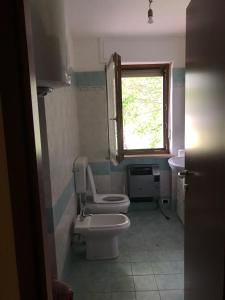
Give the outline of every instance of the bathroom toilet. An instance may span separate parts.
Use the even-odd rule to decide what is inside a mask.
[[[90,185],[91,195],[88,199],[86,206],[87,212],[92,213],[101,213],[105,214],[110,213],[127,213],[128,209],[130,205],[130,201],[127,195],[123,194],[98,194],[96,190],[93,174],[90,166],[88,164],[87,169],[87,174],[89,185]]]
[[[122,214],[97,214],[95,215],[88,215],[84,217],[78,214],[75,224],[74,232],[84,237],[86,242],[86,257],[88,260],[107,259],[111,259],[115,258],[119,256],[118,237],[121,233],[128,229],[130,225],[130,221],[128,217]]]
[[[81,185],[84,180],[86,185],[90,187],[90,194],[87,198],[86,205],[86,211],[89,213],[101,214],[120,213],[127,213],[128,209],[130,205],[130,201],[127,195],[123,194],[99,194],[97,193],[93,175],[91,168],[88,164],[87,157],[79,157],[75,162],[74,166],[75,180],[76,190]],[[85,176],[85,178],[81,179],[82,176]],[[85,169],[87,171],[82,171]]]
[[[109,259],[118,257],[119,253],[118,242],[118,236],[125,230],[129,228],[130,224],[129,218],[122,214],[100,214],[86,215],[87,209],[87,202],[88,180],[90,181],[93,196],[95,201],[99,199],[100,203],[94,203],[92,204],[107,207],[107,213],[112,209],[112,205],[113,197],[116,198],[115,205],[119,205],[116,203],[122,201],[125,199],[117,199],[121,196],[104,195],[99,197],[94,197],[96,195],[97,195],[91,170],[88,166],[87,157],[80,157],[75,161],[74,168],[75,186],[75,190],[79,200],[80,208],[80,215],[77,216],[75,223],[74,232],[83,236],[86,242],[86,256],[88,260],[103,259]],[[107,199],[108,196],[111,199]]]

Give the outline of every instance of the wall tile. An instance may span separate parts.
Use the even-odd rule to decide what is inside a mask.
[[[169,170],[160,170],[160,192],[161,198],[170,198],[171,196],[171,175]]]
[[[110,193],[111,187],[111,179],[110,175],[95,175],[94,178],[97,192],[101,194],[105,194]]]
[[[105,72],[103,71],[98,71],[94,72],[76,72],[72,74],[72,84],[79,88],[96,87],[101,87],[106,85],[105,78]]]
[[[74,214],[75,208],[75,206],[74,195],[72,195],[70,200],[58,225],[55,229],[55,235],[56,253],[57,263],[58,275],[60,279],[62,273],[66,257],[69,251],[71,240],[71,235],[73,231],[73,224],[75,213]]]
[[[51,186],[51,195],[52,209],[54,221],[54,226],[57,264],[58,270],[58,277],[60,277],[68,251],[70,246],[71,230],[76,213],[76,197],[74,196],[73,167],[73,162],[79,154],[79,133],[77,111],[77,101],[75,88],[70,87],[56,89],[44,98],[44,110],[46,122],[46,131],[44,135],[47,139],[48,146],[43,154],[49,160],[49,164],[44,166],[49,169],[50,178],[49,183]],[[47,216],[51,217],[50,212]]]
[[[184,85],[185,83],[185,69],[183,68],[174,68],[172,73],[174,85],[180,84]]]
[[[112,172],[111,175],[111,193],[126,193],[126,188],[127,182],[126,172]]]
[[[79,135],[77,115],[77,111],[76,94],[74,88],[61,88],[55,90],[45,98],[45,109],[47,124],[47,131],[50,167],[50,172],[53,206],[59,198],[71,178],[72,174],[73,161],[77,156],[79,152]]]
[[[107,112],[106,89],[104,88],[100,89],[84,90],[77,90],[78,102],[79,117],[81,154],[88,157],[89,161],[104,160],[108,157],[108,137],[107,116]]]

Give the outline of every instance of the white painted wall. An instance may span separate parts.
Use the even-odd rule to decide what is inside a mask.
[[[153,37],[149,38],[128,38],[124,39],[120,38],[109,38],[100,40],[102,52],[101,55],[101,61],[106,62],[108,61],[112,53],[116,51],[120,54],[122,58],[122,62],[126,63],[133,62],[143,63],[172,62],[174,65],[174,67],[183,67],[185,59],[184,54],[185,41],[183,37]]]
[[[74,55],[73,62],[74,62],[73,66],[72,66],[75,72],[84,71],[100,71],[104,70],[105,63],[101,63],[100,56],[100,40],[96,38],[92,38],[94,39],[77,39],[73,41],[74,45]]]
[[[184,128],[185,123],[184,118],[185,120],[185,88],[184,84],[175,84],[173,87],[173,100],[171,106],[171,115],[170,113],[171,120],[171,153],[175,155],[177,155],[178,150],[180,149],[184,149],[184,138],[185,126]]]
[[[160,62],[172,62],[174,67],[180,68],[185,66],[185,37],[151,37],[153,38],[144,37],[134,38],[123,38],[81,39],[74,40],[74,61],[73,67],[75,71],[91,71],[104,70],[105,63],[107,63],[112,53],[117,52],[120,54],[124,63],[135,62],[143,63],[145,62],[149,63]]]

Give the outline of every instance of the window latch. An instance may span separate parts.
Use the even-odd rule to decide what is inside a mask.
[[[115,117],[113,118],[108,119],[112,121],[117,121],[117,117]]]

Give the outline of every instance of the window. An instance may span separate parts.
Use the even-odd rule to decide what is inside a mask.
[[[168,65],[122,65],[122,106],[123,128],[123,149],[125,155],[134,154],[163,153],[167,153],[168,151],[168,99],[168,93],[166,93],[166,88],[168,85]]]
[[[107,81],[108,103],[109,131],[109,137],[110,153],[111,159],[121,161],[125,155],[165,154],[169,152],[168,131],[168,106],[169,84],[169,64],[121,65],[121,59],[119,55],[115,53],[107,67]]]

